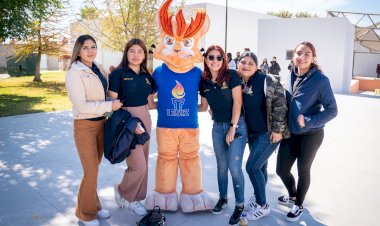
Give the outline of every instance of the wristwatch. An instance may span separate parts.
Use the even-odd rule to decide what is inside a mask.
[[[229,126],[230,124],[230,127],[237,128],[238,128],[238,125],[235,123],[230,122]]]

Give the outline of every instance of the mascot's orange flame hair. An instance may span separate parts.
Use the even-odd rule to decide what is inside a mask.
[[[172,23],[171,23],[173,15],[168,16],[168,9],[173,0],[167,0],[161,8],[159,12],[159,18],[160,22],[163,32],[167,34],[176,38],[181,39],[189,38],[195,35],[199,31],[201,30],[206,20],[206,11],[203,9],[197,9],[197,12],[195,20],[192,17],[190,24],[187,26],[185,19],[183,15],[182,9],[179,10],[175,18],[177,23],[177,30],[175,35],[173,30]]]

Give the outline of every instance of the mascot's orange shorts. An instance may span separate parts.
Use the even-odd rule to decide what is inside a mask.
[[[158,157],[156,171],[155,191],[162,193],[171,193],[176,192],[176,186],[178,171],[178,164],[180,168],[182,183],[182,193],[193,195],[203,191],[202,188],[201,162],[199,156],[199,129],[197,128],[192,129],[186,128],[172,129],[174,128],[157,128],[156,132],[157,136],[158,152]]]

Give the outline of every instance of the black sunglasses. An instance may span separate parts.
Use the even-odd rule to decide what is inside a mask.
[[[211,61],[213,61],[215,58],[216,56],[217,61],[222,61],[223,60],[223,56],[218,55],[220,56],[208,55],[208,59]]]

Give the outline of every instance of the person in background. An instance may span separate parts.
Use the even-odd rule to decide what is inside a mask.
[[[237,68],[237,66],[239,65],[237,65],[240,58],[240,52],[238,52],[240,51],[236,52],[236,57],[234,59],[236,66],[236,70]]]
[[[72,104],[72,109],[74,121],[73,125],[74,129],[74,138],[84,173],[79,189],[75,214],[84,225],[89,226],[98,226],[99,224],[97,217],[102,219],[110,217],[110,213],[101,207],[97,191],[97,180],[99,167],[103,154],[104,132],[103,128],[105,121],[104,113],[118,110],[123,104],[118,100],[106,101],[106,93],[108,86],[108,75],[98,63],[94,62],[97,54],[97,47],[95,39],[89,35],[81,35],[75,42],[69,67],[65,79],[65,85],[68,92],[68,96]]]
[[[269,68],[269,73],[273,75],[279,75],[279,73],[281,70],[280,66],[279,65],[276,60],[277,60],[275,55],[272,59],[273,60],[269,63],[271,64]]]
[[[324,137],[324,125],[337,115],[337,105],[330,84],[329,79],[321,71],[316,61],[316,51],[314,46],[309,42],[303,42],[297,45],[293,53],[293,58],[294,66],[290,75],[290,81],[287,82],[288,116],[288,124],[291,135],[291,139],[285,139],[281,142],[278,154],[276,172],[283,182],[288,192],[288,195],[280,196],[278,202],[284,205],[293,205],[286,218],[289,222],[297,221],[303,213],[303,204],[305,197],[310,185],[310,172],[312,163]],[[298,181],[297,185],[291,172],[291,168],[297,159]]]
[[[212,133],[213,147],[217,162],[217,173],[219,193],[219,199],[213,211],[214,214],[220,214],[228,203],[227,193],[228,183],[228,170],[230,171],[232,178],[235,196],[235,209],[229,220],[229,224],[233,225],[237,224],[244,209],[244,177],[242,169],[242,161],[247,138],[247,132],[244,117],[241,113],[242,102],[241,81],[236,71],[232,69],[228,69],[224,51],[220,46],[212,45],[207,49],[204,59],[204,71],[200,82],[199,89],[201,97],[201,103],[198,107],[198,111],[206,111],[209,104],[212,111],[213,126]]]
[[[377,71],[377,78],[380,78],[380,64],[377,64],[376,73]]]
[[[235,70],[236,68],[236,64],[234,60],[232,59],[232,55],[231,53],[227,53],[228,68],[231,69]]]
[[[265,74],[268,74],[269,72],[269,66],[267,62],[267,59],[265,58],[264,57],[263,61],[260,66],[260,70]]]
[[[248,220],[257,220],[269,214],[270,208],[267,202],[266,197],[267,171],[268,159],[278,146],[280,141],[284,138],[289,137],[289,132],[286,123],[287,105],[284,89],[278,80],[272,75],[267,75],[258,71],[257,58],[255,54],[251,52],[244,52],[239,60],[238,72],[242,78],[243,88],[243,103],[246,122],[248,130],[248,142],[250,153],[246,165],[246,170],[248,174],[254,190],[254,197],[250,198],[246,206]]]
[[[288,66],[288,70],[291,71],[294,66],[294,64],[292,60],[291,60]]]
[[[140,119],[143,123],[149,136],[151,131],[151,119],[149,109],[156,109],[156,104],[153,100],[153,95],[155,91],[155,87],[153,79],[147,68],[147,49],[144,42],[137,38],[133,38],[126,44],[122,60],[116,69],[110,75],[110,84],[108,94],[111,98],[118,98],[122,101],[123,105],[122,109],[128,111],[132,116]],[[131,150],[131,154],[126,158],[127,168],[124,173],[124,176],[120,184],[115,184],[114,188],[115,196],[115,200],[119,207],[123,208],[126,204],[136,215],[144,215],[148,212],[140,201],[145,199],[147,194],[148,165],[149,149],[149,141],[142,145],[136,145],[135,149]],[[138,125],[134,133],[141,134],[146,131]]]

